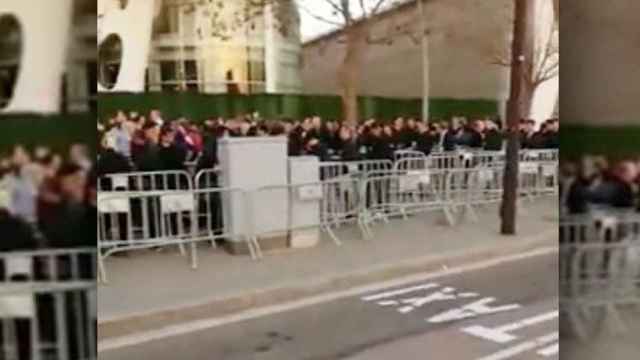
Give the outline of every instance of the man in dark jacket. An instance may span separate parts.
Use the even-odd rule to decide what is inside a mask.
[[[469,130],[469,139],[467,145],[471,148],[479,149],[483,147],[484,140],[483,137],[484,123],[480,120],[475,120],[472,124]]]
[[[368,143],[369,151],[368,155],[370,160],[389,160],[393,159],[393,150],[389,139],[385,137],[382,131],[382,126],[380,123],[376,123],[371,126],[370,131]]]
[[[360,159],[360,155],[359,150],[358,143],[353,133],[352,129],[344,126],[340,128],[339,133],[340,146],[339,151],[340,157],[342,161],[356,161]]]
[[[133,170],[129,161],[125,156],[115,151],[114,146],[114,142],[110,137],[106,137],[103,143],[103,148],[99,155],[96,166],[96,173],[99,178],[100,176],[100,187],[102,190],[109,191],[113,190],[113,185],[110,177],[104,177],[105,175],[127,173]]]
[[[429,130],[429,128],[424,122],[419,122],[417,125],[418,132],[415,138],[416,150],[419,151],[428,156],[431,152],[435,143],[437,140]]]
[[[159,127],[155,123],[149,122],[143,126],[143,129],[145,138],[145,142],[140,151],[133,159],[137,170],[143,172],[158,171],[163,169],[163,164],[159,154],[159,145],[158,147],[160,131]]]

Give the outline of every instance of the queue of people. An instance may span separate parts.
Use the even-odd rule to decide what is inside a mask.
[[[43,253],[50,253],[54,250],[72,251],[81,248],[91,248],[96,246],[95,231],[97,219],[96,196],[96,174],[93,168],[93,154],[85,144],[73,144],[66,156],[43,146],[38,147],[32,151],[21,145],[16,145],[9,154],[0,157],[0,245],[0,282],[50,281],[81,280],[92,282],[95,278],[95,259],[89,254],[76,255],[76,262],[69,257],[55,257],[39,256],[29,257],[31,270],[27,272],[21,267],[18,273],[7,260],[19,252],[39,251]],[[70,359],[79,357],[84,342],[78,341],[83,335],[77,324],[88,320],[89,307],[86,299],[71,291],[64,293],[65,307],[61,310],[55,306],[51,294],[43,293],[33,295],[40,335],[35,337],[33,323],[21,313],[10,319],[2,319],[0,334],[0,350],[15,344],[17,359],[30,359],[35,357],[32,346],[33,341],[56,343],[60,330],[65,332]],[[66,328],[56,327],[61,311],[65,312]],[[5,331],[9,322],[13,327],[13,339]],[[4,299],[0,298],[0,307],[5,306]],[[52,272],[52,261],[56,266]],[[84,309],[80,313],[75,309]],[[22,300],[28,301],[23,295]]]
[[[564,209],[571,214],[585,214],[596,208],[615,209],[625,209],[630,210],[639,209],[640,181],[640,159],[625,159],[613,161],[602,156],[586,156],[576,161],[571,161],[563,163],[561,187],[561,197]]]
[[[491,120],[479,119],[468,121],[464,118],[455,118],[447,122],[425,122],[411,118],[398,117],[388,124],[372,118],[357,125],[322,120],[318,115],[300,120],[285,119],[279,120],[265,120],[253,115],[227,119],[207,119],[200,125],[183,118],[165,121],[159,111],[153,110],[148,116],[121,111],[99,126],[101,145],[97,168],[99,176],[114,173],[185,170],[189,163],[193,164],[196,170],[212,168],[217,164],[217,141],[223,137],[288,136],[289,156],[316,155],[323,161],[333,160],[342,161],[393,159],[394,151],[411,149],[428,155],[435,151],[453,151],[460,147],[498,151],[503,149],[504,133],[499,123]],[[559,148],[558,119],[546,120],[537,130],[533,120],[522,120],[519,126],[522,147],[533,149],[555,149]]]
[[[87,146],[82,144],[74,144],[66,157],[45,147],[38,147],[32,152],[20,145],[16,145],[8,156],[0,157],[0,231],[3,235],[3,241],[0,241],[0,251],[27,250],[42,248],[64,248],[90,246],[95,246],[96,192],[96,176],[93,167],[92,155]]]

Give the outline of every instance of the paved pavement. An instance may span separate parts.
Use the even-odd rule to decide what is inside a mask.
[[[627,332],[616,334],[605,328],[593,338],[585,341],[580,341],[573,337],[561,335],[561,348],[560,355],[563,360],[634,360],[639,358],[640,350],[640,314],[639,310],[627,309],[622,311],[622,317],[627,328]]]
[[[428,271],[469,261],[509,253],[515,253],[539,246],[555,245],[557,241],[557,198],[544,198],[527,204],[519,217],[519,237],[505,237],[498,234],[499,221],[496,206],[489,206],[479,211],[479,222],[461,224],[455,227],[444,226],[442,215],[434,212],[420,215],[405,221],[400,220],[375,228],[375,236],[371,241],[363,240],[354,228],[346,228],[339,231],[345,245],[338,247],[326,238],[317,248],[270,254],[260,261],[255,262],[245,256],[231,256],[219,250],[201,249],[198,270],[191,270],[186,259],[173,251],[136,253],[124,258],[108,258],[107,265],[110,275],[110,284],[98,286],[98,306],[99,336],[103,338],[156,328],[167,324],[214,316],[281,302],[296,297],[303,297],[339,288],[348,288],[364,283],[379,281],[412,273]]]
[[[348,359],[352,360],[403,359],[493,360],[510,359],[557,359],[558,320],[557,315],[557,253],[549,253],[480,269],[419,281],[289,310],[164,338],[100,353],[99,360],[153,359],[160,360],[198,360],[205,359],[228,360],[321,360]]]

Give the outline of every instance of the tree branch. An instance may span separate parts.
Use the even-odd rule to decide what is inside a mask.
[[[332,25],[340,27],[344,27],[345,24],[340,23],[334,20],[331,20],[325,17],[317,15],[301,4],[300,3],[300,8],[310,16],[315,19]]]

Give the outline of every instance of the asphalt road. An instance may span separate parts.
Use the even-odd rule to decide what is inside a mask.
[[[381,360],[444,359],[448,360],[557,359],[558,316],[557,312],[558,266],[557,254],[549,254],[479,270],[439,278],[429,281],[414,283],[274,314],[191,333],[100,353],[99,360],[133,360],[144,359],[167,360],[329,360],[339,359],[362,360]]]

